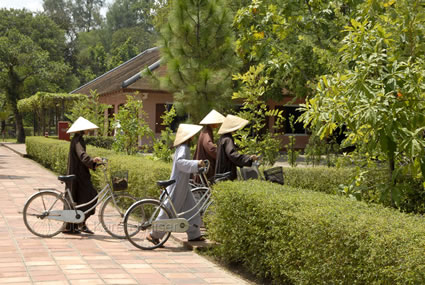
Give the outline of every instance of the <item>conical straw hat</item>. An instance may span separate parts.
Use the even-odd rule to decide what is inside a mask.
[[[201,122],[199,124],[203,125],[216,124],[222,124],[225,118],[224,116],[215,110],[213,109],[209,114],[205,116]]]
[[[202,129],[202,126],[190,124],[180,124],[177,131],[175,140],[174,141],[174,146],[180,145],[192,137]]]
[[[68,130],[67,133],[73,133],[81,131],[88,130],[98,129],[98,126],[97,126],[83,117],[79,117],[72,125]]]
[[[249,121],[244,119],[237,116],[231,115],[227,115],[218,132],[219,135],[224,134],[232,132],[242,128],[246,126],[249,122]]]

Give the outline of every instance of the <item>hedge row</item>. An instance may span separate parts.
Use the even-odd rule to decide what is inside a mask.
[[[292,187],[313,190],[313,191],[322,192],[330,194],[337,194],[339,190],[339,186],[343,184],[347,185],[351,183],[355,177],[356,173],[354,168],[340,168],[320,166],[318,167],[285,167],[283,170],[285,184]]]
[[[404,214],[378,205],[371,205],[347,199],[343,197],[287,187],[262,181],[249,181],[245,182],[227,182],[216,184],[213,194],[215,202],[207,224],[210,237],[220,244],[214,251],[217,256],[228,262],[238,262],[259,277],[272,279],[275,283],[302,284],[425,284],[425,222],[423,217]]]
[[[129,185],[128,192],[136,197],[143,198],[145,197],[158,198],[160,194],[155,181],[168,179],[170,174],[171,168],[169,164],[158,161],[153,161],[141,156],[130,156],[122,154],[117,154],[113,151],[95,147],[89,145],[86,152],[92,157],[96,156],[109,158],[109,173],[122,170],[127,170],[129,177]],[[59,175],[66,173],[68,155],[70,146],[69,142],[41,137],[26,137],[26,149],[28,156]],[[95,186],[99,189],[103,186],[103,172],[99,170],[92,172],[92,180]]]
[[[285,184],[289,186],[331,194],[338,194],[342,190],[341,185],[352,187],[357,173],[356,168],[352,167],[337,168],[333,167],[330,168],[324,167],[286,167],[283,169]],[[371,203],[378,203],[390,207],[395,206],[388,192],[388,195],[383,195],[383,191],[389,191],[388,169],[376,167],[371,169],[363,175],[363,182],[355,187],[356,195],[364,201]],[[404,175],[400,173],[397,181],[396,190],[399,202],[395,205],[401,211],[425,214],[425,191],[421,179],[415,179],[408,175]]]
[[[108,150],[112,149],[112,146],[115,140],[115,138],[114,137],[96,136],[86,136],[85,139],[86,144],[101,148],[110,149]]]

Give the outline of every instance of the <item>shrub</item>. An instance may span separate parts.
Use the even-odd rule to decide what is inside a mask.
[[[100,136],[85,136],[85,142],[89,145],[96,146],[94,147],[104,148],[110,150],[112,149],[112,145],[114,142],[114,137]]]
[[[122,154],[117,154],[113,151],[91,146],[87,146],[87,153],[92,157],[96,156],[108,158],[109,164],[109,172],[124,170],[128,170],[129,174],[129,183],[128,192],[136,197],[143,198],[145,197],[158,198],[160,193],[155,181],[168,179],[170,174],[171,165],[160,161],[153,161],[141,156],[130,156]],[[69,149],[69,142],[50,139],[42,137],[28,137],[26,140],[26,147],[28,156],[54,172],[62,175],[66,173],[67,164]],[[92,171],[92,180],[96,188],[100,189],[104,180],[102,171]]]
[[[33,133],[33,127],[24,127],[24,130],[25,136],[31,136],[35,135]]]
[[[355,168],[331,168],[323,166],[317,167],[285,167],[283,170],[285,184],[292,187],[307,189],[319,192],[322,192],[330,194],[337,194],[339,191],[340,184],[349,184],[354,178],[356,174]]]
[[[423,254],[425,246],[425,222],[422,217],[404,214],[378,205],[370,205],[337,196],[297,189],[261,181],[248,181],[246,182],[226,182],[217,184],[213,193],[215,202],[207,223],[210,237],[220,244],[212,252],[225,261],[240,263],[257,276],[271,279],[277,283],[308,284],[425,284],[425,255]]]

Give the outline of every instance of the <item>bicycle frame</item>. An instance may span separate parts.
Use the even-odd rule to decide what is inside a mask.
[[[97,199],[97,203],[87,210],[83,212],[84,214],[85,215],[94,209],[104,201],[107,197],[111,196],[114,202],[116,205],[116,201],[111,188],[106,172],[107,166],[106,158],[105,161],[101,164],[106,165],[102,170],[104,175],[104,179],[106,183],[106,184],[102,190],[90,201],[85,203],[76,205],[76,202],[73,200],[72,195],[70,190],[67,186],[65,190],[65,191],[68,195],[70,202],[71,203],[68,203],[71,208],[70,210],[74,210],[77,214],[77,210],[81,209],[81,208],[91,204]],[[62,198],[65,198],[65,194],[64,192],[60,192]]]
[[[177,212],[170,196],[166,188],[164,188],[159,200],[160,202],[160,206],[154,212],[149,221],[151,224],[153,218],[161,208],[161,206],[166,207],[164,203],[168,200],[170,202],[172,214],[177,218],[180,218],[188,213],[192,212],[197,208],[197,210],[190,218],[186,219],[189,222],[195,218],[202,210],[207,208],[212,203],[211,198],[212,194],[211,193],[211,186],[208,180],[205,175],[206,171],[202,171],[204,172],[199,173],[203,182],[209,187],[199,187],[192,189],[192,191],[195,189],[202,189],[207,190],[202,197],[192,208],[186,211],[177,214]]]

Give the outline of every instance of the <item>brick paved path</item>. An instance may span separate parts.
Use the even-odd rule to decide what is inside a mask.
[[[91,217],[88,222],[89,227],[94,230],[96,234],[92,236],[88,235],[72,236],[60,234],[50,239],[45,239],[34,236],[26,228],[20,213],[27,198],[34,192],[33,187],[53,187],[59,189],[63,189],[56,176],[33,161],[22,157],[3,146],[0,146],[0,284],[212,284],[246,284],[249,283],[228,272],[191,251],[187,251],[179,244],[170,239],[166,244],[165,248],[152,251],[143,251],[135,248],[127,241],[114,239],[103,232],[97,220],[97,215]]]

